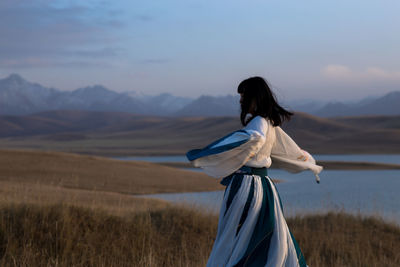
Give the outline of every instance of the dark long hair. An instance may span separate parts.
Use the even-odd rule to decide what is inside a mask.
[[[241,114],[240,116],[241,122],[244,126],[248,124],[249,121],[258,115],[270,120],[273,126],[277,126],[281,125],[284,120],[289,120],[293,113],[285,109],[278,104],[276,99],[274,95],[266,81],[261,77],[252,77],[242,81],[238,87],[238,93],[243,94],[243,98],[241,104]],[[255,105],[255,110],[250,118],[246,120],[246,116],[250,111],[253,101]]]

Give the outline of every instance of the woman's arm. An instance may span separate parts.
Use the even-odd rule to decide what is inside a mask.
[[[253,156],[258,152],[264,143],[266,132],[268,128],[268,124],[265,119],[257,116],[245,127],[226,136],[201,149],[192,150],[187,153],[187,157],[195,167],[200,167],[209,175],[217,178],[221,178],[229,175],[237,170],[241,167]]]
[[[320,180],[318,174],[322,171],[323,167],[316,164],[315,160],[308,152],[301,149],[280,127],[275,127],[276,140],[272,148],[271,154],[272,162],[272,167],[282,168],[290,172],[296,173],[302,171],[306,170],[310,170],[314,173],[316,177],[316,181],[319,183]]]

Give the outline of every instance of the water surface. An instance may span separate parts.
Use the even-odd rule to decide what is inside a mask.
[[[333,210],[341,210],[353,213],[372,214],[377,214],[387,219],[400,223],[400,170],[325,170],[320,174],[321,183],[317,185],[313,174],[308,171],[297,174],[291,174],[282,170],[273,169],[269,171],[269,177],[285,181],[276,185],[283,203],[285,214],[290,215]],[[223,191],[209,192],[146,195],[146,197],[158,198],[178,203],[186,203],[203,207],[217,213],[222,201]],[[349,161],[359,161],[389,163],[400,163],[400,155],[315,155],[316,160]],[[138,160],[154,162],[187,162],[186,156],[162,156],[158,157],[132,157],[118,158],[125,160]]]
[[[317,160],[341,161],[360,162],[373,162],[393,164],[400,164],[400,154],[353,154],[347,155],[345,154],[341,155],[337,155],[313,154],[313,157]],[[183,155],[181,156],[159,156],[137,157],[118,157],[115,159],[128,160],[132,160],[154,162],[188,162],[187,157]]]
[[[400,188],[400,170],[358,171],[340,171],[334,170],[321,172],[321,183],[317,184],[314,179],[314,175],[310,172],[305,172],[297,174],[290,174],[280,170],[270,170],[269,176],[278,179],[282,179],[285,181],[276,185],[283,203],[284,210],[286,215],[291,215],[318,212],[324,212],[330,210],[336,211],[341,210],[352,213],[356,213],[375,215],[380,215],[386,219],[400,223],[400,195],[398,192]],[[214,191],[212,192],[197,192],[193,193],[161,194],[147,195],[146,197],[162,199],[178,203],[187,203],[191,205],[198,205],[214,212],[218,212],[222,201],[223,191]]]

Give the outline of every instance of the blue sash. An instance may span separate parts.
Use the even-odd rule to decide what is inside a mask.
[[[228,176],[222,179],[223,180],[219,183],[225,186],[228,186],[231,181],[232,177],[236,174],[240,174],[257,175],[261,177],[267,176],[268,174],[267,168],[265,167],[259,168],[247,166],[242,166],[240,169]]]

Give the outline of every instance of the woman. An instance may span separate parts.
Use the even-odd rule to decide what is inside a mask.
[[[308,153],[300,149],[292,139],[279,127],[284,120],[288,120],[292,114],[279,105],[265,80],[260,77],[252,77],[241,82],[238,87],[238,92],[241,96],[241,113],[240,118],[244,128],[234,132],[222,138],[202,149],[191,150],[187,154],[188,159],[197,167],[201,167],[207,174],[219,178],[224,177],[220,183],[226,186],[222,206],[220,211],[217,236],[207,264],[208,267],[235,266],[306,266],[304,257],[290,232],[283,216],[282,205],[277,191],[272,181],[267,175],[267,169],[272,165],[293,172],[297,172],[309,169],[314,172],[319,183],[318,174],[322,169]]]

